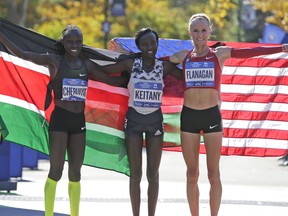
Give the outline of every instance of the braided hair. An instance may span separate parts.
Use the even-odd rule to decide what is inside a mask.
[[[159,37],[157,33],[157,32],[149,27],[145,28],[143,28],[138,31],[137,32],[135,36],[135,43],[139,49],[140,43],[140,41],[141,37],[148,33],[152,33],[151,32],[156,36],[157,44],[158,42]]]
[[[62,41],[65,37],[67,35],[72,31],[74,30],[78,30],[81,34],[83,37],[81,29],[78,26],[74,25],[67,25],[65,29],[62,32],[62,37],[56,41],[55,46],[58,54],[63,55],[65,53],[65,49],[63,44]]]

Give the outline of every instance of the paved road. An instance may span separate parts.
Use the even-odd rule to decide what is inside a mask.
[[[223,156],[221,159],[221,172],[223,187],[222,203],[219,216],[261,216],[270,216],[287,215],[288,211],[288,166],[281,166],[276,158],[264,158],[229,156]],[[128,190],[128,177],[118,173],[84,166],[82,173],[82,192],[81,199],[80,216],[109,216],[111,215],[128,216],[132,215],[130,205]],[[43,189],[49,166],[48,161],[44,160],[39,162],[38,170],[24,170],[22,181],[18,181],[17,190],[8,194],[4,191],[0,192],[0,216],[40,216],[44,215],[43,196]],[[162,162],[160,169],[160,184],[159,201],[156,214],[162,216],[177,215],[186,216],[190,215],[186,199],[185,188],[185,166],[182,158],[182,154],[178,152],[170,152],[164,151]],[[67,191],[67,168],[66,166],[61,180],[58,184],[55,206],[55,216],[63,216],[69,215],[69,201]],[[200,215],[209,216],[209,206],[208,202],[209,194],[209,188],[206,169],[205,155],[201,155],[200,160],[201,171],[199,180],[200,196]],[[141,215],[147,215],[147,182],[144,175],[142,183],[142,196]]]

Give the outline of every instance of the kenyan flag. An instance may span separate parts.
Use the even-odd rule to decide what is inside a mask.
[[[14,56],[0,44],[0,75],[1,79],[0,90],[0,115],[2,118],[2,122],[0,129],[3,134],[7,135],[6,140],[35,149],[48,155],[48,129],[50,116],[54,106],[53,101],[53,95],[49,86],[50,77],[47,68],[22,59]],[[87,142],[84,161],[84,164],[87,165],[114,171],[129,175],[129,166],[124,143],[124,138],[123,127],[128,101],[128,92],[126,88],[114,87],[102,83],[89,80],[85,112],[87,133]],[[41,53],[47,52],[51,52],[55,53],[53,46],[56,41],[1,19],[3,31],[8,35],[10,39],[25,50]],[[179,130],[179,111],[181,107],[182,99],[170,97],[164,97],[163,108],[165,123],[165,146],[174,146],[179,145],[180,141]],[[83,54],[94,61],[107,64],[112,63],[124,56],[118,53],[106,50],[97,49],[85,46]]]
[[[16,57],[5,52],[0,52],[1,77],[2,81],[5,80],[0,86],[0,112],[9,133],[5,140],[29,147],[44,153],[48,155],[48,128],[50,116],[53,106],[50,92],[48,86],[50,80],[47,68],[32,63]],[[128,101],[128,92],[126,88],[115,87],[102,83],[94,81],[89,81],[85,112],[87,133],[87,143],[84,164],[129,174],[128,162],[125,149],[123,127]],[[176,100],[176,98],[164,98],[163,112],[171,112],[164,114],[165,130],[164,140],[166,141],[164,146],[175,146],[176,143],[180,143],[179,130],[179,120],[180,116],[178,111],[181,106],[165,106],[165,103],[172,103],[168,100]],[[51,101],[50,105],[45,109],[45,105],[50,103],[46,101]]]

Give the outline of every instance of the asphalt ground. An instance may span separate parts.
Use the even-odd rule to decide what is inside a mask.
[[[270,157],[222,156],[221,161],[221,176],[223,187],[222,203],[219,212],[219,216],[277,216],[288,215],[288,166],[284,166],[276,157]],[[129,180],[127,176],[116,172],[104,170],[87,166],[83,166],[82,170],[80,216],[108,216],[112,215],[127,216],[132,216],[131,206],[129,196]],[[0,216],[44,216],[44,185],[48,173],[49,165],[48,160],[39,160],[37,169],[23,169],[23,175],[21,179],[11,179],[17,182],[17,189],[9,192],[0,190]],[[159,200],[157,205],[156,216],[168,216],[172,215],[189,216],[190,214],[186,196],[186,179],[185,174],[186,170],[181,152],[168,152],[164,150],[160,170],[160,181]],[[55,204],[55,216],[65,216],[69,215],[68,181],[67,174],[67,163],[63,172],[63,177],[59,182],[57,188]],[[200,175],[199,179],[200,199],[200,216],[209,216],[209,187],[206,169],[206,155],[200,155]],[[147,206],[147,181],[145,176],[143,176],[141,187],[142,194],[141,215],[148,215]],[[145,175],[145,160],[143,162],[144,173]]]

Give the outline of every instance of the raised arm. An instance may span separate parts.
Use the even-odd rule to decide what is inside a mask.
[[[7,37],[1,28],[1,24],[0,26],[0,42],[2,42],[5,47],[12,53],[18,57],[26,60],[31,61],[37,64],[42,65],[46,65],[48,66],[52,64],[52,62],[55,62],[56,56],[53,54],[40,54],[28,51],[25,51],[23,50],[19,47],[12,41]]]
[[[169,57],[169,61],[173,63],[178,64],[182,63],[183,59],[185,58],[189,51],[190,50],[183,49],[185,50],[182,50],[173,54]]]
[[[234,48],[226,46],[224,46],[216,48],[216,55],[220,58],[224,58],[224,60],[230,58],[249,58],[262,55],[267,55],[282,52],[287,52],[288,50],[288,45],[286,44],[282,44],[284,45],[274,46],[263,46],[248,48],[250,47],[244,48]]]
[[[215,53],[217,56],[219,60],[221,67],[223,67],[225,60],[229,58],[249,58],[257,56],[264,55],[272,54],[280,52],[286,52],[288,51],[288,47],[287,43],[282,45],[276,46],[263,46],[248,48],[234,48],[227,46],[222,46],[218,47],[215,49]]]
[[[267,55],[276,53],[283,52],[287,51],[287,45],[285,44],[278,46],[264,46],[249,48],[232,48],[231,51],[231,57],[234,58],[246,58],[263,55]]]

